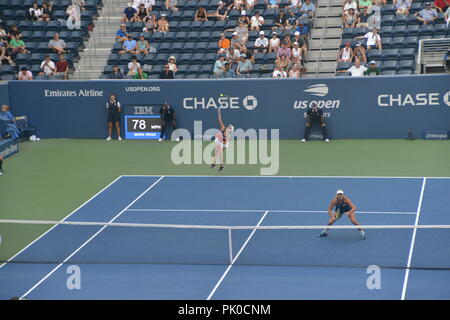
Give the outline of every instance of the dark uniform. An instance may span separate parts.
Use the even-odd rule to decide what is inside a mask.
[[[110,122],[114,123],[120,121],[120,108],[121,108],[120,104],[117,100],[113,102],[109,101],[108,100],[106,107],[108,111],[108,122]]]
[[[308,140],[310,135],[313,124],[319,124],[322,134],[324,140],[328,140],[328,135],[325,122],[324,123],[323,116],[323,111],[317,107],[315,106],[307,110],[307,121],[304,132],[304,140]]]
[[[171,124],[174,131],[176,128],[176,123],[175,119],[176,115],[174,109],[171,107],[169,105],[166,101],[161,108],[159,112],[161,116],[162,121],[161,132],[160,138],[164,138],[167,125],[167,124]]]
[[[340,200],[336,200],[335,208],[334,212],[336,212],[338,216],[339,219],[343,214],[352,210],[351,206],[347,203],[345,199],[341,202],[338,201]]]

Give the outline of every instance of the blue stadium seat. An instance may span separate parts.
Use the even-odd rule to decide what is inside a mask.
[[[407,23],[408,27],[410,25],[418,25],[419,23],[416,16],[413,14],[411,14],[407,16]]]
[[[393,26],[395,23],[395,16],[393,15],[386,15],[381,18],[381,25],[384,26]]]
[[[213,64],[204,64],[206,65],[202,65],[201,70],[202,73],[207,73],[211,74],[213,71]]]
[[[410,11],[409,9],[410,13],[410,14],[414,14],[422,10],[423,8],[423,6],[421,2],[414,2],[411,4]]]
[[[215,30],[215,26],[216,22],[211,20],[207,21],[206,20],[203,24],[203,26],[202,30],[209,31],[213,31]]]
[[[402,60],[414,60],[415,58],[415,49],[411,48],[402,48],[404,49],[399,49],[399,59]]]
[[[195,52],[198,53],[202,53],[200,52],[206,53],[208,48],[208,42],[198,42],[196,46]]]
[[[201,73],[201,65],[197,64],[194,64],[190,65],[187,71],[188,74],[197,74]]]
[[[0,65],[0,75],[15,74],[15,67],[10,65]]]
[[[342,38],[353,38],[354,36],[354,30],[355,32],[354,28],[345,28],[343,29]]]
[[[380,36],[383,37],[392,37],[393,35],[393,27],[391,26],[382,26],[380,32]]]
[[[200,33],[199,31],[189,31],[186,40],[189,41],[193,41],[191,42],[197,41]]]
[[[414,60],[400,60],[398,64],[398,69],[401,70],[409,70],[414,71],[415,67],[415,63]]]
[[[406,34],[406,26],[402,25],[398,26],[395,26],[393,29],[393,37],[404,37]]]
[[[432,25],[423,25],[421,26],[420,27],[420,36],[432,36],[434,31],[434,26]]]
[[[445,37],[445,36],[449,34],[448,27],[447,28],[446,24],[440,23],[442,24],[435,24],[434,27],[434,35],[441,36]]]
[[[178,65],[178,69],[177,74],[183,74],[187,73],[188,69],[189,69],[189,65],[188,64],[184,64],[182,65]]]
[[[211,31],[202,31],[199,33],[198,40],[199,41],[209,41],[209,40],[211,36]]]
[[[44,59],[44,54],[40,53],[32,53],[29,61],[33,64],[36,64],[42,62]]]
[[[347,70],[351,67],[351,63],[347,62],[340,62],[342,63],[338,63],[336,69],[337,71],[342,70]]]
[[[196,43],[194,42],[185,42],[184,47],[184,51],[187,52],[193,53],[194,52],[196,47]]]
[[[206,64],[210,63],[214,63],[216,61],[217,55],[214,53],[206,53],[204,57],[204,61]]]
[[[394,5],[390,4],[386,4],[388,5],[383,5],[381,8],[381,12],[382,16],[389,15],[394,15],[396,10],[395,9]]]
[[[22,32],[25,31],[32,31],[33,29],[33,23],[31,21],[23,20],[18,23],[18,27]]]
[[[382,65],[381,66],[381,70],[382,72],[387,71],[396,71],[398,67],[398,62],[396,61],[384,61]]]
[[[155,62],[157,54],[155,53],[150,53],[146,55],[145,54],[144,60],[144,64],[149,65],[153,65]]]
[[[19,53],[14,60],[16,63],[17,64],[28,64],[30,61],[31,57],[31,53],[29,54],[23,53]]]
[[[381,75],[392,76],[397,74],[398,73],[394,70],[383,70],[381,73]]]
[[[14,80],[16,77],[16,75],[2,75],[0,78],[1,81],[7,81]]]
[[[163,64],[167,62],[169,55],[165,53],[158,53],[155,59],[157,64]]]
[[[383,52],[387,50],[381,51],[383,50],[376,49],[372,49],[367,52],[368,60],[381,60],[384,54],[385,53]]]
[[[193,21],[191,24],[190,29],[193,31],[201,31],[203,26],[203,22],[201,21]]]
[[[227,23],[226,21],[216,21],[215,26],[215,30],[218,31],[222,31],[226,29]]]
[[[420,27],[417,25],[408,25],[407,28],[407,32],[406,30],[407,37],[418,36],[420,32]]]
[[[165,42],[160,45],[162,46],[160,46],[158,51],[162,53],[169,53],[171,49],[172,43]]]
[[[408,36],[405,40],[406,47],[408,48],[412,48],[417,49],[419,40],[417,36]]]
[[[185,79],[186,75],[184,74],[180,74],[178,73],[174,75],[174,79]]]
[[[196,53],[194,54],[193,54],[190,60],[193,64],[201,64],[206,63],[205,60],[206,54],[204,53]]]
[[[399,70],[397,73],[397,75],[412,75],[413,73],[413,71],[411,70]]]
[[[392,44],[391,48],[396,49],[404,48],[405,44],[405,37],[401,36],[402,37],[396,37],[392,38]],[[385,47],[384,44],[383,42],[383,47]]]
[[[401,15],[396,15],[395,20],[395,24],[396,26],[403,25],[407,25],[407,16],[400,14]]]
[[[180,25],[180,21],[170,21],[169,24],[169,30],[174,32],[178,31],[182,31],[184,30],[180,30],[179,25]]]
[[[171,11],[168,17],[169,21],[181,21],[183,18],[183,11]]]
[[[387,49],[382,51],[383,59],[385,61],[397,61],[398,59],[399,54],[399,50],[397,49]]]
[[[382,41],[382,47],[385,49],[390,49],[394,48],[394,46],[393,39],[389,37],[383,37],[381,41]]]

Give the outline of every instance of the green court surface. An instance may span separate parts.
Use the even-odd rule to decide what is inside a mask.
[[[0,219],[61,220],[120,175],[259,175],[261,165],[228,165],[221,174],[215,169],[210,169],[207,164],[195,165],[174,165],[171,160],[171,152],[177,142],[137,141],[120,141],[61,139],[47,139],[36,143],[26,142],[20,144],[19,154],[4,162],[5,174],[0,177]],[[280,162],[278,175],[289,176],[377,176],[446,177],[450,176],[450,146],[448,141],[364,140],[336,140],[329,143],[314,141],[302,144],[297,140],[281,140],[279,147]],[[45,225],[35,226],[23,225],[19,226],[3,225],[0,229],[4,239],[12,235],[16,241],[1,244],[0,260],[4,261],[16,253],[50,227]]]

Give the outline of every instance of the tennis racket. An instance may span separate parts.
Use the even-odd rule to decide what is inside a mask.
[[[341,209],[337,209],[334,213],[334,218],[336,221],[340,219],[342,215],[341,211],[339,210]]]

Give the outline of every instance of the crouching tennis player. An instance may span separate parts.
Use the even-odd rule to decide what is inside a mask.
[[[330,217],[328,224],[329,226],[333,225],[336,221],[340,219],[340,217],[346,213],[348,218],[354,225],[359,226],[359,224],[355,216],[356,207],[348,197],[344,195],[343,190],[337,190],[336,195],[331,201],[328,209],[328,213]],[[319,237],[328,237],[328,229],[324,229],[319,235]],[[366,239],[366,235],[364,231],[358,228],[362,240]]]

